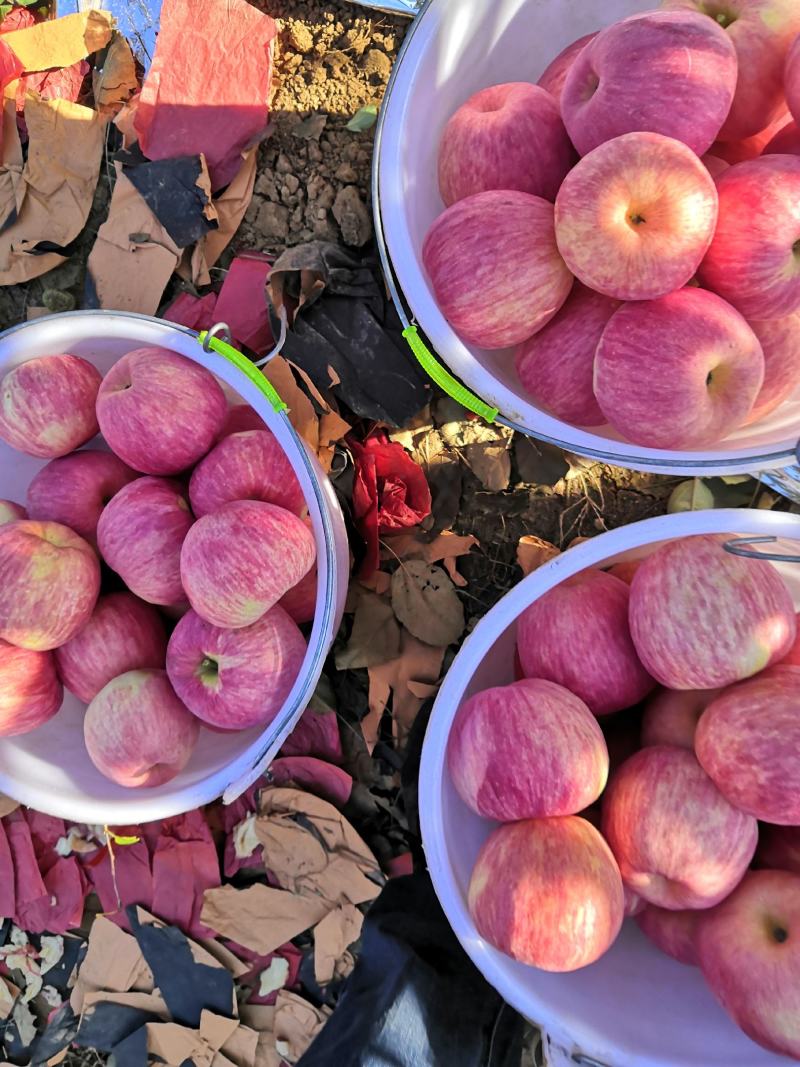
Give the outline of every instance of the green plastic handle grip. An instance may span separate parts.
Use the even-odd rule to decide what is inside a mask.
[[[225,358],[240,370],[259,390],[266,398],[275,412],[280,413],[288,410],[288,406],[282,399],[274,387],[262,372],[244,355],[228,343],[216,337],[208,338],[208,331],[203,331],[198,336],[199,343],[209,348]]]
[[[499,409],[490,406],[475,395],[450,374],[424,344],[416,326],[412,324],[405,329],[402,334],[422,368],[439,387],[464,408],[478,415],[491,424],[495,422],[499,414]]]

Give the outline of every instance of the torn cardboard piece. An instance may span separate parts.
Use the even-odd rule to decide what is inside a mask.
[[[258,1038],[257,1032],[241,1025],[237,1019],[228,1019],[204,1010],[201,1016],[198,1029],[192,1029],[173,1023],[148,1023],[146,1027],[147,1035],[147,1051],[150,1056],[173,1067],[178,1067],[188,1061],[204,1067],[255,1067]]]
[[[113,18],[108,11],[93,9],[61,17],[55,20],[40,22],[32,26],[4,34],[3,41],[14,51],[26,73],[67,67],[106,47],[111,39],[114,22]]]
[[[71,1006],[77,1015],[82,1011],[84,1002],[88,995],[100,993],[126,993],[133,991],[149,995],[153,990],[153,975],[135,938],[121,929],[104,916],[98,915],[93,922],[89,936],[86,956],[78,971],[70,999]]]
[[[331,981],[335,975],[342,977],[352,969],[353,959],[347,950],[360,938],[364,918],[361,911],[351,905],[342,905],[331,911],[314,929],[314,966],[316,982],[320,985],[324,985]]]
[[[3,163],[0,169],[0,214],[6,222],[0,235],[0,285],[16,284],[40,276],[66,260],[69,245],[81,232],[89,215],[98,178],[104,140],[104,121],[95,111],[64,99],[46,100],[30,95],[26,98],[24,114],[29,136],[27,159],[20,170],[21,154],[18,134],[4,121]]]
[[[252,199],[257,167],[257,147],[253,147],[243,154],[238,172],[229,185],[213,200],[218,218],[218,228],[211,231],[198,242],[193,250],[184,260],[179,272],[184,279],[189,280],[198,288],[211,284],[210,269],[215,265],[237,231],[246,213]]]
[[[240,890],[228,885],[206,891],[201,921],[220,935],[267,956],[286,942],[316,925],[333,906],[325,900],[307,898],[259,883]]]
[[[115,32],[102,61],[102,66],[93,70],[93,95],[96,108],[102,114],[109,117],[117,114],[139,88],[136,65],[130,46],[123,35]]]
[[[301,997],[285,990],[279,993],[275,1008],[274,1027],[275,1046],[279,1054],[290,1064],[295,1064],[309,1047],[330,1016],[330,1009],[324,1008],[318,1009]]]
[[[204,156],[184,156],[171,159],[148,162],[135,150],[120,153],[114,158],[122,164],[125,175],[137,190],[176,246],[182,249],[192,244],[217,226],[217,214],[212,202],[210,181]]]
[[[155,315],[169,279],[180,262],[182,251],[172,239],[117,163],[117,177],[106,222],[102,225],[88,260],[85,308],[101,308]]]

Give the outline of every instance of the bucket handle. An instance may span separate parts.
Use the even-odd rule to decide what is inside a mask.
[[[238,368],[259,390],[266,398],[275,412],[279,414],[288,410],[288,406],[282,399],[277,391],[265,375],[253,362],[240,352],[228,341],[221,338],[218,334],[223,334],[230,338],[230,332],[226,324],[220,322],[207,331],[203,331],[198,335],[198,339],[206,351],[212,350],[225,358]]]
[[[490,424],[494,424],[499,415],[499,409],[491,406],[479,398],[454,377],[437,359],[423,341],[415,323],[411,323],[403,330],[402,335],[424,371],[443,391],[467,410],[481,417]]]
[[[724,550],[733,555],[748,558],[759,559],[772,562],[800,563],[800,554],[752,551],[749,546],[764,544],[775,544],[779,539],[775,536],[751,536],[733,538],[724,543]]]

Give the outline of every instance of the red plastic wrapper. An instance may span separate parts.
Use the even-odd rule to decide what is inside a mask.
[[[277,29],[274,20],[242,0],[163,0],[154,60],[144,83],[134,121],[142,152],[151,160],[205,154],[214,191],[227,186],[240,169],[242,152],[263,137],[267,125],[274,42]]]
[[[353,454],[355,469],[353,493],[353,511],[356,527],[365,541],[366,551],[359,573],[362,578],[369,578],[379,566],[379,535],[414,526],[426,518],[431,513],[431,494],[424,473],[399,443],[391,442],[384,430],[375,430],[361,444],[351,435],[346,440]]]

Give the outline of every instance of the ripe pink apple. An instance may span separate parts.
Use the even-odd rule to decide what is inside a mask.
[[[710,153],[706,153],[701,160],[711,176],[715,180],[729,168],[731,164],[719,157]]]
[[[107,565],[118,574],[133,593],[149,603],[163,605],[178,605],[186,599],[181,581],[180,568],[181,549],[193,520],[184,488],[175,480],[142,476],[118,493],[102,512],[97,531],[98,548]]]
[[[702,768],[692,752],[673,746],[656,746],[640,749],[613,775],[603,802],[602,830],[619,865],[624,882],[648,902],[670,910],[710,908],[726,897],[741,879],[754,855],[758,834],[757,821],[728,802]]]
[[[169,643],[167,658],[167,672],[176,694],[190,710],[205,723],[224,730],[239,730],[256,725],[268,725],[281,709],[297,678],[306,653],[306,643],[296,624],[283,609],[276,605],[254,624],[234,630],[222,629],[204,621],[192,610],[178,622]]]
[[[632,638],[642,662],[663,685],[676,689],[706,689],[719,688],[750,676],[782,658],[792,646],[797,628],[792,598],[782,578],[769,562],[730,555],[722,548],[726,536],[704,535],[681,538],[659,546],[640,567],[631,586],[629,616]]]
[[[314,535],[300,518],[285,509],[264,502],[238,501],[226,505],[219,510],[198,520],[186,536],[181,554],[181,576],[184,588],[192,607],[202,619],[216,626],[237,629],[250,625],[259,619],[308,573],[317,557]]]
[[[714,180],[695,154],[681,142],[653,133],[632,133],[604,143],[584,158],[567,176],[555,201],[555,225],[558,247],[569,269],[588,287],[620,300],[648,300],[670,293],[691,280],[711,243],[717,219],[717,195]]]
[[[607,422],[595,399],[593,388],[593,372],[595,352],[606,324],[620,305],[618,301],[586,288],[577,282],[566,302],[555,317],[540,331],[521,345],[516,354],[516,369],[523,386],[535,401],[565,421],[580,426],[599,426]]]
[[[113,454],[102,451],[84,450],[51,461],[34,477],[28,487],[27,502],[29,515],[33,519],[58,522],[69,527],[93,545],[96,541],[97,524],[104,508],[120,489],[140,476]]]
[[[69,641],[89,620],[100,590],[100,569],[98,559],[90,545],[67,527],[56,523],[22,520],[0,526],[0,638],[20,647],[36,651],[52,650]]]
[[[754,864],[761,868],[790,871],[800,875],[800,826],[780,826],[761,824],[759,834],[759,841]]]
[[[718,179],[719,219],[716,233],[697,274],[701,283],[727,300],[751,320],[783,318],[800,310],[800,157],[789,155],[769,155],[733,166]]]
[[[241,403],[229,406],[219,437],[221,439],[231,434],[250,431],[267,429],[266,423],[249,404]]]
[[[696,942],[702,972],[713,993],[740,1028],[752,1039],[767,1049],[796,1059],[800,1058],[800,935],[800,875],[783,871],[753,871],[748,873],[733,894],[716,908],[702,915],[697,925]]]
[[[722,28],[697,13],[653,11],[623,19],[600,32],[575,58],[562,92],[561,109],[568,132],[580,155],[585,155],[602,144],[624,134],[645,131],[680,140],[698,156],[709,150],[728,114],[737,84],[737,63],[735,49]]]
[[[95,367],[84,359],[68,354],[36,357],[14,368],[0,381],[0,439],[25,454],[48,459],[65,455],[84,444],[99,432],[95,406],[102,377]]]
[[[681,690],[661,689],[651,696],[646,703],[642,723],[641,743],[643,747],[656,745],[672,745],[693,751],[695,734],[700,717],[707,707],[719,693],[720,689],[698,690]]]
[[[796,615],[797,628],[795,640],[784,657],[778,661],[779,665],[787,665],[800,666],[800,614]]]
[[[165,348],[149,347],[128,353],[113,366],[103,381],[97,401],[97,415],[102,432],[111,449],[133,469],[152,475],[169,475],[181,472],[192,466],[206,454],[219,436],[227,415],[227,403],[224,393],[212,374],[200,365]]]
[[[76,636],[55,651],[55,660],[62,683],[79,699],[88,704],[114,678],[129,671],[145,668],[162,669],[165,663],[167,642],[164,624],[157,610],[128,592],[117,592],[100,597],[89,621]]]
[[[748,419],[749,424],[767,416],[800,387],[800,310],[787,318],[762,321],[750,321],[750,326],[758,338],[764,355],[765,367],[764,382]]]
[[[648,905],[644,910],[637,914],[636,921],[647,937],[664,953],[680,962],[690,966],[699,966],[699,961],[694,941],[698,917],[704,913],[694,910],[675,911]]]
[[[757,337],[744,318],[716,294],[689,286],[658,299],[628,304],[613,316],[604,332],[595,356],[595,393],[600,407],[620,435],[636,444],[661,449],[690,449],[718,442],[747,420],[764,381],[764,356]]]
[[[28,518],[28,513],[24,507],[12,501],[6,500],[0,500],[0,525],[19,520]]]
[[[541,679],[530,679],[478,692],[459,708],[448,742],[448,766],[453,783],[463,801],[479,815],[503,822],[577,814],[600,797],[608,777],[608,753],[601,729],[585,703],[560,685]]]
[[[698,760],[720,790],[733,805],[763,821],[781,825],[800,825],[800,700],[800,668],[782,665],[728,689],[709,705],[698,723],[695,745]]]
[[[796,122],[789,122],[780,129],[762,151],[764,155],[776,154],[785,154],[800,155],[800,125]]]
[[[259,500],[278,505],[299,514],[305,509],[305,498],[292,466],[283,449],[272,432],[266,429],[232,434],[223,438],[194,469],[189,486],[189,494],[192,510],[197,518],[216,510],[225,504],[237,500]]]
[[[84,721],[84,738],[90,759],[102,774],[118,784],[128,787],[154,787],[170,781],[187,765],[199,733],[199,722],[184,706],[175,694],[164,670],[145,669],[126,672],[109,682],[90,703]]]
[[[749,137],[757,133],[776,119],[785,105],[782,74],[787,51],[793,39],[800,31],[800,11],[795,0],[662,0],[662,7],[672,10],[699,12],[726,32],[735,49],[738,61],[738,78],[732,106],[720,133],[720,139],[731,141]]]
[[[473,870],[468,892],[468,908],[480,936],[511,958],[549,972],[571,972],[595,962],[614,943],[623,922],[624,895],[619,870],[607,845],[595,828],[582,817],[566,817],[523,821],[502,825],[485,841]]]
[[[794,604],[780,574],[765,560],[733,556],[723,550],[724,536],[704,535],[678,539],[662,545],[642,563],[630,588],[630,632],[642,663],[661,684],[673,689],[715,689],[745,679],[781,659],[794,643],[797,627]]]
[[[791,122],[791,116],[784,104],[782,112],[776,120],[752,136],[744,139],[731,141],[719,140],[711,148],[711,153],[731,165],[757,158],[762,155],[770,154],[767,149],[769,145]]]
[[[800,24],[794,29],[797,35],[787,54],[784,82],[787,103],[796,123],[800,123]]]
[[[578,157],[563,124],[557,103],[549,93],[540,87],[523,82],[513,82],[488,87],[473,95],[455,112],[446,125],[439,145],[438,176],[440,193],[445,205],[449,206],[466,197],[489,190],[516,190],[553,201],[564,178]]]
[[[517,191],[487,191],[461,200],[448,209],[432,224],[423,247],[423,260],[441,312],[463,339],[487,349],[500,349],[522,342],[552,319],[569,294],[573,279],[557,249],[553,221],[553,205],[544,199]]]
[[[587,570],[563,581],[529,606],[519,618],[517,625],[517,645],[525,677],[547,679],[565,687],[583,700],[595,715],[605,715],[634,705],[650,692],[655,683],[640,662],[633,645],[628,626],[629,586],[603,571]]]
[[[278,603],[299,626],[314,620],[316,613],[318,578],[317,569],[315,565],[298,583],[285,593]]]
[[[597,36],[597,30],[576,40],[566,47],[549,65],[539,79],[537,84],[551,94],[560,108],[561,97],[566,79],[577,57],[586,45]]]
[[[35,651],[19,648],[0,639],[0,737],[20,735],[35,729],[51,719],[60,709],[63,697],[63,690],[57,676],[53,655],[46,651]]]

